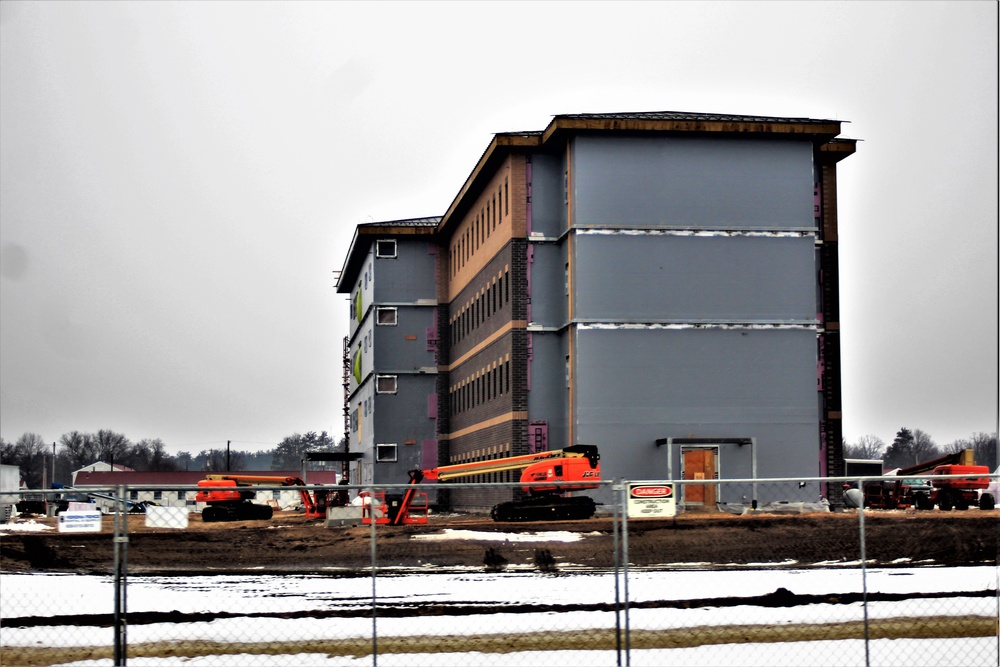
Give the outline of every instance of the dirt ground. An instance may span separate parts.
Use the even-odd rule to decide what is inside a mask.
[[[292,512],[279,512],[270,520],[206,524],[192,514],[186,531],[146,527],[143,515],[128,516],[127,569],[132,574],[223,574],[253,570],[259,573],[356,573],[369,569],[372,562],[370,526],[325,527],[323,522]],[[745,515],[684,513],[675,518],[629,520],[627,540],[630,566],[638,567],[680,563],[726,565],[852,562],[860,559],[860,530],[856,511],[788,515],[770,514]],[[600,517],[571,522],[496,523],[477,515],[431,515],[428,525],[377,526],[375,555],[378,568],[477,567],[500,569],[512,565],[554,569],[614,567],[615,540],[613,519]],[[924,563],[942,565],[997,563],[1000,534],[1000,510],[973,511],[870,511],[865,514],[866,558],[880,565]],[[104,517],[103,533],[57,533],[55,518],[36,518],[55,529],[41,532],[5,532],[0,535],[0,571],[5,573],[33,571],[103,574],[114,571],[113,518]],[[477,539],[421,539],[442,533],[443,529],[501,533],[576,532],[583,536],[577,541],[514,542]]]

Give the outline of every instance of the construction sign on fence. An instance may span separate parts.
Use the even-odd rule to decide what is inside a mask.
[[[655,518],[676,516],[676,501],[673,482],[637,482],[627,484],[628,497],[627,502],[627,511],[629,518]]]

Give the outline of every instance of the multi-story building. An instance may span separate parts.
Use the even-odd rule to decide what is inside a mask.
[[[339,291],[350,291],[350,332],[344,347],[345,428],[350,451],[364,456],[353,464],[351,483],[406,483],[410,469],[432,467],[438,464],[436,424],[437,417],[438,343],[437,263],[439,251],[436,230],[441,218],[435,217],[359,225],[339,280]]]
[[[841,447],[836,164],[855,150],[855,140],[840,138],[840,121],[664,112],[556,116],[543,131],[496,134],[443,217],[358,225],[337,289],[351,295],[351,334],[345,346],[348,446],[364,454],[354,482],[403,483],[408,469],[510,456],[582,443],[599,446],[605,478],[639,479],[816,476],[841,473]],[[457,491],[452,498],[460,506],[488,506],[508,492]],[[686,497],[688,504],[720,500],[710,486],[702,497]],[[838,492],[809,484],[803,497]],[[480,481],[517,481],[497,474]]]

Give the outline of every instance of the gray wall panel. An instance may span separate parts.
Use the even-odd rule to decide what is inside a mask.
[[[427,329],[434,324],[435,307],[396,306],[397,326],[374,326],[375,340],[374,365],[378,372],[411,371],[427,367],[436,368],[437,361],[435,352],[427,349]],[[405,336],[417,336],[412,340],[407,340]]]
[[[531,385],[527,395],[528,401],[528,421],[541,420],[547,421],[549,434],[548,449],[558,449],[568,445],[567,438],[566,344],[564,334],[529,332],[532,354],[529,369]]]
[[[379,462],[375,464],[375,481],[383,483],[406,484],[409,480],[408,471],[420,468],[421,440],[436,438],[434,420],[427,417],[427,398],[435,392],[435,375],[398,375],[398,392],[394,394],[375,394],[374,401],[375,435],[373,444],[397,444],[398,462]],[[408,445],[405,441],[415,441]]]
[[[531,167],[532,171],[532,222],[531,231],[549,237],[558,237],[566,228],[566,212],[564,182],[565,166],[562,158],[540,154],[532,155]]]
[[[649,138],[603,137],[576,137],[572,150],[573,225],[578,226],[617,224],[694,227],[699,228],[768,228],[811,227],[814,223],[813,203],[812,146],[809,141],[794,141],[672,137]]]
[[[375,272],[376,276],[374,299],[375,303],[392,302],[413,302],[419,299],[436,299],[436,285],[435,256],[429,252],[432,246],[425,241],[413,241],[397,240],[397,258],[376,258]]]
[[[534,255],[534,261],[529,265],[530,275],[530,321],[542,326],[553,327],[564,326],[567,317],[566,274],[565,266],[566,258],[564,245],[549,244],[534,244],[530,246]]]
[[[670,437],[753,437],[757,439],[759,476],[816,475],[818,470],[819,416],[816,398],[816,333],[801,329],[685,329],[607,330],[584,329],[577,332],[575,414],[577,443],[599,445],[605,477],[649,479],[667,475],[666,449],[655,447],[656,439]],[[737,470],[737,454],[723,449],[720,454],[724,474],[734,477],[749,477],[749,467]],[[674,472],[679,475],[679,455],[674,450]]]
[[[817,313],[814,238],[809,236],[682,236],[667,234],[578,234],[575,238],[574,284],[574,316],[578,318],[632,321],[641,320],[709,321],[814,320]]]

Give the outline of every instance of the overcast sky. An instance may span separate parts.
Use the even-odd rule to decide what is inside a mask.
[[[267,449],[295,431],[343,432],[342,347],[350,310],[333,288],[357,223],[443,214],[495,132],[542,129],[555,114],[670,110],[840,119],[859,151],[838,165],[844,418],[848,442],[870,433],[890,443],[899,428],[922,429],[940,445],[998,428],[997,2],[579,2],[531,3],[3,2],[0,7],[0,435],[9,442],[30,431],[51,443],[67,432],[113,429],[133,439],[161,438],[171,452],[219,447]]]

